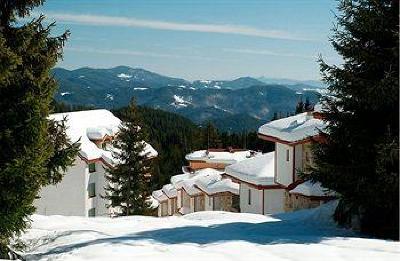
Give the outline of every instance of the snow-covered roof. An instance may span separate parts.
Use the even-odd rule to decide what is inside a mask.
[[[175,187],[171,184],[167,184],[162,187],[162,190],[168,198],[178,197],[177,196],[177,191]]]
[[[224,179],[221,178],[223,177],[219,174],[215,175],[199,177],[195,182],[195,185],[200,189],[210,195],[212,194],[224,192],[230,192],[234,194],[239,195],[239,184],[237,183],[232,182],[232,180],[228,178]]]
[[[227,174],[242,181],[257,185],[275,185],[274,180],[274,152],[269,152],[231,165],[226,167],[225,170],[226,174]]]
[[[312,183],[314,182],[309,181],[305,181],[305,182],[298,185],[293,189],[289,191],[289,193],[294,194],[300,194],[306,196],[314,196],[319,197],[330,196],[334,196],[337,194],[336,193],[332,191],[328,191],[326,188],[322,187],[320,182]]]
[[[248,150],[239,150],[230,152],[228,151],[222,151],[202,150],[198,150],[200,151],[195,151],[189,154],[187,154],[185,158],[190,161],[193,160],[199,160],[211,163],[217,163],[232,164],[246,159],[252,156],[253,153],[253,155],[257,154],[256,152]]]
[[[315,118],[306,112],[293,116],[273,121],[263,125],[258,129],[258,133],[264,135],[269,136],[285,141],[290,142],[294,142],[303,140],[309,137],[314,136],[319,134],[319,130],[323,130],[325,128],[325,124],[323,120]]]
[[[201,191],[195,186],[198,179],[203,178],[209,178],[223,175],[223,171],[219,171],[215,169],[210,168],[206,168],[204,169],[198,170],[192,174],[185,174],[177,175],[171,178],[171,183],[178,189],[182,188],[191,196],[193,196],[201,193]]]
[[[176,187],[175,188],[179,189],[182,188],[183,184],[183,180],[184,181],[194,176],[196,174],[183,173],[185,174],[180,174],[172,176],[170,180],[172,185]]]
[[[113,162],[112,152],[98,147],[92,140],[96,140],[103,139],[106,135],[113,136],[118,132],[121,124],[121,120],[113,115],[110,111],[102,109],[98,110],[93,110],[72,112],[52,114],[48,118],[52,120],[60,121],[66,118],[66,128],[67,126],[66,134],[72,142],[80,141],[80,155],[89,160],[98,159],[102,158],[109,163]],[[145,152],[148,152],[150,157],[155,157],[159,154],[151,145],[146,143]]]
[[[196,171],[192,173],[185,173],[177,175],[172,176],[170,180],[172,185],[177,189],[178,189],[182,188],[185,181],[188,180],[196,178],[200,176],[204,176],[215,175],[217,174],[220,175],[224,173],[223,171],[218,170],[211,168],[204,168],[206,169],[201,169]]]
[[[161,189],[159,190],[153,191],[152,193],[152,197],[155,199],[160,202],[168,200],[168,198],[162,190]]]
[[[148,204],[149,202],[149,207],[152,209],[154,209],[158,207],[159,205],[159,201],[157,200],[152,196],[150,196],[146,201]]]
[[[201,192],[195,185],[195,180],[193,179],[189,179],[184,181],[183,182],[182,188],[191,196],[197,196],[195,195],[201,194]]]

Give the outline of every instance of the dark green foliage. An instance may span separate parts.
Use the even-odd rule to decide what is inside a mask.
[[[295,113],[298,114],[304,112],[304,103],[301,99],[297,104],[296,106]]]
[[[311,102],[310,101],[309,97],[306,97],[306,101],[304,103],[302,99],[297,103],[295,111],[295,114],[297,114],[309,111],[313,111],[313,107],[314,108]]]
[[[176,114],[150,108],[142,107],[138,107],[143,123],[143,127],[149,132],[149,143],[158,151],[159,155],[154,161],[154,165],[153,188],[157,188],[161,185],[168,183],[170,176],[181,173],[181,168],[185,163],[185,155],[191,151],[201,147],[198,138],[200,134],[198,127],[189,120]],[[124,120],[126,108],[123,108],[118,110],[113,111],[116,116]]]
[[[96,109],[97,108],[93,106],[81,105],[73,105],[61,102],[56,102],[54,99],[52,103],[54,113],[71,112],[75,111],[92,110]]]
[[[207,149],[209,143],[208,138],[210,130],[211,141],[210,148],[226,148],[230,147],[237,148],[245,148],[267,152],[274,150],[274,144],[265,142],[259,139],[256,132],[230,133],[218,131],[210,122],[208,126],[200,127],[196,125],[191,121],[177,114],[151,108],[143,107],[138,107],[143,123],[149,134],[149,143],[158,151],[159,155],[154,161],[154,170],[152,182],[152,189],[158,189],[163,185],[169,183],[171,176],[182,173],[181,167],[187,164],[184,156],[194,150]],[[125,108],[113,111],[115,115],[123,120]]]
[[[57,86],[55,80],[51,77],[50,70],[60,58],[63,44],[68,34],[57,37],[50,37],[51,25],[47,27],[42,25],[43,16],[23,25],[15,26],[15,22],[18,17],[28,15],[31,9],[41,4],[43,1],[4,0],[0,2],[0,148],[0,258],[7,258],[8,246],[11,237],[17,236],[29,225],[28,218],[35,210],[33,202],[42,186],[59,181],[62,177],[62,171],[71,164],[77,152],[77,144],[69,144],[65,134],[65,126],[61,123],[55,123],[47,120],[51,107],[51,102]]]
[[[119,207],[121,215],[143,215],[149,213],[149,205],[147,199],[151,191],[150,180],[146,175],[152,173],[152,161],[149,157],[149,152],[145,152],[145,141],[149,140],[139,115],[135,102],[133,100],[130,105],[122,112],[123,126],[121,127],[117,136],[113,142],[113,147],[118,150],[112,153],[118,162],[115,166],[106,168],[106,179],[109,183],[106,187],[106,193],[105,198],[111,201],[109,206],[114,207]]]
[[[324,79],[334,97],[324,98],[327,105],[326,119],[329,123],[325,143],[315,145],[316,166],[312,171],[312,178],[321,182],[324,186],[340,193],[341,200],[335,215],[337,222],[348,226],[355,217],[359,218],[361,231],[372,235],[399,239],[399,222],[399,145],[398,141],[399,123],[399,69],[398,65],[399,57],[398,27],[399,23],[399,2],[386,0],[377,1],[371,0],[354,1],[346,0],[339,3],[338,25],[334,30],[332,45],[344,59],[343,66],[330,66],[321,61],[321,66]]]
[[[246,131],[255,131],[259,128],[258,127],[262,125],[263,121],[259,119],[253,117],[246,114],[236,114],[232,115],[228,115],[220,118],[214,118],[209,121],[218,128],[219,131],[233,133],[240,133]]]

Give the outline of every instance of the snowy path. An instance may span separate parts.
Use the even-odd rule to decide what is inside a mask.
[[[139,216],[124,218],[91,218],[56,216],[33,216],[33,226],[23,237],[23,241],[29,246],[25,255],[28,260],[171,260],[177,261],[182,260],[188,261],[201,260],[339,260],[365,261],[370,260],[400,260],[400,243],[374,239],[361,238],[347,230],[338,229],[330,222],[320,223],[332,213],[332,206],[328,205],[318,209],[301,211],[279,215],[274,217],[249,214],[238,214],[222,212],[200,212],[181,217],[156,218]]]

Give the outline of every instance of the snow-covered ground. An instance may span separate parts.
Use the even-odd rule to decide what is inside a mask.
[[[193,261],[198,260],[252,260],[350,260],[354,261],[379,260],[400,260],[399,242],[362,238],[347,230],[337,228],[330,220],[326,221],[333,211],[333,202],[317,209],[300,211],[272,216],[265,216],[252,214],[219,212],[199,212],[180,217],[169,217],[161,218],[137,216],[110,219],[102,217],[92,218],[57,216],[44,216],[34,215],[32,226],[21,238],[29,247],[24,254],[28,260],[173,260]]]

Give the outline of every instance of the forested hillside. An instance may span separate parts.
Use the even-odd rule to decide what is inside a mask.
[[[240,133],[233,133],[221,132],[213,125],[209,123],[202,126],[198,126],[188,119],[177,114],[147,107],[139,107],[144,126],[149,134],[149,143],[158,151],[159,155],[155,162],[155,170],[153,182],[153,187],[159,187],[164,184],[168,183],[171,176],[181,173],[181,167],[186,165],[185,156],[190,151],[211,148],[226,148],[230,146],[236,148],[246,148],[256,150],[269,151],[273,150],[273,144],[258,139],[256,132]],[[126,109],[125,107],[112,112],[118,117],[123,117],[121,112]]]

